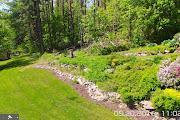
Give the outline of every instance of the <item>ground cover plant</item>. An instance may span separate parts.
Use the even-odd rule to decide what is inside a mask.
[[[166,89],[164,90],[157,90],[154,94],[152,98],[152,99],[154,106],[158,111],[162,113],[162,111],[175,111],[180,109],[180,92],[173,89]],[[167,117],[168,115],[169,114],[165,114]],[[170,115],[168,116],[173,116],[174,115]]]

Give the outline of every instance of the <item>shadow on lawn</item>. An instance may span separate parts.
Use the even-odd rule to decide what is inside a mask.
[[[0,71],[3,70],[17,67],[20,67],[32,64],[34,60],[35,62],[35,59],[26,59],[20,58],[19,60],[19,58],[16,60],[14,60],[3,65],[0,65]]]

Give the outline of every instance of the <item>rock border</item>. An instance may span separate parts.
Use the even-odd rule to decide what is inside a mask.
[[[60,71],[58,68],[53,65],[48,65],[40,64],[36,65],[35,64],[34,68],[41,69],[49,70],[53,72],[58,78],[66,82],[70,83],[74,83],[78,84],[81,90],[79,91],[79,87],[77,90],[76,86],[73,87],[79,92],[85,92],[89,95],[81,95],[92,100],[99,104],[103,105],[108,108],[114,111],[115,114],[121,116],[126,116],[132,118],[136,120],[167,120],[166,118],[162,117],[160,117],[159,113],[153,111],[149,111],[141,108],[139,109],[130,109],[126,104],[121,101],[121,98],[119,94],[115,92],[106,92],[100,89],[92,82],[91,82],[80,76],[76,76],[72,74],[65,72]]]
[[[99,102],[104,101],[110,100],[115,101],[119,101],[120,99],[120,95],[118,93],[114,92],[105,92],[98,88],[98,86],[97,86],[92,82],[91,82],[80,76],[75,76],[69,73],[62,72],[57,69],[57,68],[49,66],[42,65],[39,65],[35,66],[35,68],[39,68],[43,69],[50,70],[54,71],[58,77],[63,78],[65,77],[66,78],[72,81],[78,81],[76,82],[82,86],[86,87],[88,93],[90,97],[94,100]]]

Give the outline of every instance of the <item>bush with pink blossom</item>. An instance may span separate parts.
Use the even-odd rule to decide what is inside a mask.
[[[170,59],[166,60],[163,61],[161,67],[160,65],[160,69],[158,73],[158,77],[161,82],[163,86],[168,87],[172,87],[178,89],[180,89],[180,58],[178,58],[173,62],[172,63]]]

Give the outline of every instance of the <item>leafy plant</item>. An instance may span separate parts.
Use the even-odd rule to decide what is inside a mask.
[[[121,41],[116,40],[112,41],[110,40],[104,41],[106,40],[98,42],[97,42],[93,44],[88,48],[90,49],[86,49],[92,54],[103,55],[108,55],[112,53],[113,52],[118,52],[128,50],[130,47],[130,43],[120,40]]]
[[[169,60],[164,60],[162,64],[158,73],[158,77],[162,84],[163,85],[166,87],[171,87],[179,89],[180,87],[180,74],[179,69],[180,71],[180,58],[177,58],[176,61],[175,61],[171,63],[171,62],[170,58]]]
[[[180,92],[176,90],[172,89],[166,89],[164,90],[158,90],[154,93],[152,98],[151,99],[155,108],[158,109],[156,110],[160,112],[165,111],[178,111],[180,108]]]
[[[162,43],[162,45],[167,45],[167,46],[176,48],[180,46],[180,40],[176,39],[171,39],[173,40],[168,39],[170,40],[164,40]]]

